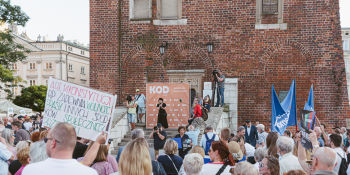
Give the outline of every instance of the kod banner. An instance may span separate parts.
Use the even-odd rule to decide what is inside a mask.
[[[272,95],[271,102],[272,106],[271,117],[271,131],[279,132],[278,133],[282,136],[284,132],[288,126],[293,126],[297,125],[296,101],[295,84],[295,80],[293,80],[289,91],[282,103],[280,103],[276,93],[273,84],[272,87]]]
[[[188,125],[190,103],[189,100],[189,93],[190,85],[185,83],[148,83],[146,86],[146,98],[147,104],[146,106],[147,124],[146,123],[147,128],[153,128],[157,123],[158,116],[158,112],[157,106],[159,97],[164,99],[163,103],[167,104],[166,105],[165,110],[168,116],[166,117],[169,128],[177,128],[180,126],[186,126],[187,123]]]
[[[43,125],[52,128],[57,122],[66,122],[74,126],[77,134],[77,136],[92,140],[95,140],[102,131],[108,132],[113,110],[116,102],[116,96],[110,94],[85,87],[52,78],[50,78],[48,84],[48,88],[47,92],[44,112]]]

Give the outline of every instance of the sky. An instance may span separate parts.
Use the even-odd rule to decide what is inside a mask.
[[[73,41],[75,40],[80,43],[87,45],[89,42],[89,0],[11,0],[12,4],[19,5],[26,14],[31,18],[24,28],[20,28],[19,31],[25,31],[31,39],[35,40],[39,34],[42,36],[46,36],[47,40],[56,40],[58,34],[64,34],[64,40],[69,40]],[[350,27],[350,0],[340,0],[341,27]]]

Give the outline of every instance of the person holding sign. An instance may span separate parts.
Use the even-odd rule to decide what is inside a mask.
[[[159,112],[158,113],[158,119],[157,123],[161,123],[164,128],[168,128],[167,113],[165,109],[166,108],[166,104],[163,102],[163,98],[159,98],[158,101],[157,107]]]
[[[185,156],[191,148],[193,144],[192,144],[190,139],[188,135],[186,134],[185,133],[186,130],[184,126],[180,126],[178,129],[179,134],[176,135],[175,138],[180,138],[181,140],[181,145],[178,149],[179,153],[179,156],[184,159]]]
[[[136,126],[136,114],[137,104],[138,104],[135,100],[135,96],[131,95],[132,96],[128,96],[127,101],[127,106],[128,110],[127,115],[128,122],[129,122],[131,126],[131,130],[134,130]]]

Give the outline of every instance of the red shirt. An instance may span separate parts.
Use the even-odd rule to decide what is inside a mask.
[[[201,107],[198,103],[196,106],[195,104],[194,114],[194,118],[201,117],[202,117],[202,112]]]

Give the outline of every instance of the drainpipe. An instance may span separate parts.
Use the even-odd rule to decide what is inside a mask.
[[[60,79],[63,80],[63,71],[62,68],[63,70],[62,61],[62,42],[60,45]]]
[[[121,23],[122,17],[122,0],[119,0],[118,13],[118,20],[119,18],[118,27],[118,51],[119,63],[118,67],[119,71],[119,94],[119,98],[118,98],[120,102],[122,101],[120,101],[122,94],[122,69],[121,71],[122,63],[121,65],[122,55],[121,49],[122,41],[122,21]]]
[[[66,58],[66,80],[68,83],[68,56],[70,53],[68,50],[68,46],[66,43],[66,53],[67,51]]]

